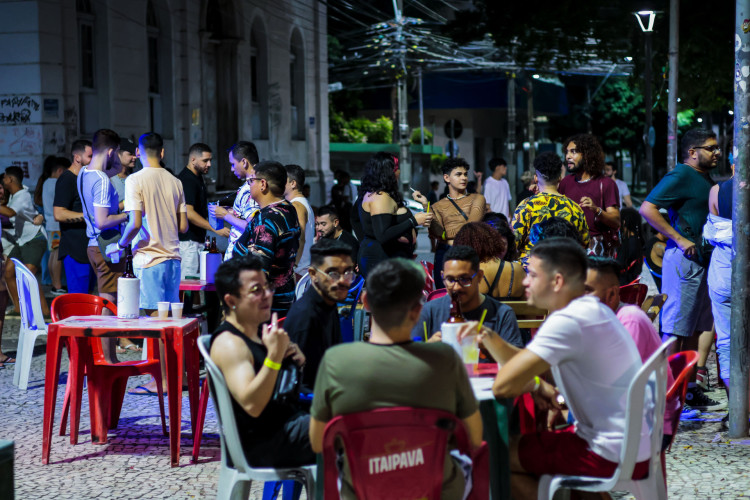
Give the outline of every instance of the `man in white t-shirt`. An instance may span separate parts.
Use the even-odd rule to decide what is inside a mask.
[[[511,485],[514,498],[536,498],[539,476],[546,474],[558,474],[609,477],[617,467],[625,433],[627,391],[630,383],[642,365],[636,345],[611,309],[594,297],[584,296],[587,267],[586,254],[578,242],[565,238],[551,238],[538,243],[532,251],[524,284],[530,305],[550,311],[549,315],[531,342],[522,350],[507,343],[499,335],[484,327],[480,334],[484,345],[501,366],[493,385],[495,397],[509,398],[531,391],[538,406],[549,409],[559,409],[558,388],[577,422],[566,429],[527,434],[512,440],[510,445]],[[650,446],[648,430],[643,429],[633,478],[647,477]],[[556,388],[538,377],[551,369]],[[461,336],[476,332],[477,324],[472,322],[462,329]]]
[[[505,178],[507,171],[507,165],[505,160],[501,158],[494,158],[489,161],[489,168],[492,173],[490,177],[485,181],[484,188],[484,194],[487,204],[489,204],[492,212],[504,214],[509,220],[511,215],[510,208],[511,193],[508,182]]]
[[[297,212],[298,222],[301,229],[294,272],[298,282],[307,271],[310,264],[310,250],[315,238],[315,216],[307,198],[304,197],[301,190],[305,183],[305,171],[298,165],[291,164],[284,167],[287,173],[287,181],[284,196],[286,200],[292,203]]]
[[[620,210],[624,207],[632,207],[633,205],[627,183],[622,180],[616,178],[617,170],[614,164],[608,161],[605,165],[603,172],[605,176],[613,180],[616,184],[619,191],[620,201]]]

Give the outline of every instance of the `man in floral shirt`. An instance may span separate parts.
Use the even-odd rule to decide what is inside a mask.
[[[579,232],[584,245],[588,247],[589,241],[588,227],[584,213],[578,204],[558,192],[557,187],[561,179],[563,168],[562,160],[555,154],[551,152],[545,152],[536,157],[534,161],[535,178],[538,185],[539,192],[523,200],[516,209],[513,217],[512,226],[516,236],[517,247],[519,252],[521,261],[526,268],[532,245],[529,236],[532,227],[536,224],[552,217],[560,217],[571,223]]]
[[[254,166],[254,176],[246,178],[252,198],[259,204],[260,210],[250,221],[242,234],[235,244],[233,251],[233,256],[242,256],[251,253],[261,258],[270,285],[275,289],[273,298],[272,311],[277,312],[279,317],[285,317],[294,300],[295,294],[294,268],[300,235],[300,230],[296,210],[292,204],[284,199],[284,193],[287,175],[284,166],[278,162],[264,161]]]

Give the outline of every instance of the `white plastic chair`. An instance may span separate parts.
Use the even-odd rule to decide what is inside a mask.
[[[673,337],[657,350],[644,364],[632,381],[628,390],[625,431],[619,464],[612,477],[602,478],[583,476],[561,476],[544,475],[540,478],[538,500],[552,500],[557,490],[562,488],[596,492],[621,491],[628,491],[640,500],[667,500],[667,492],[660,461],[663,433],[663,420],[666,401],[667,372],[668,368],[667,347],[677,340]],[[645,479],[631,480],[639,449],[642,425],[647,425],[650,432],[650,452],[649,473]]]
[[[309,286],[310,284],[310,278],[309,273],[305,273],[300,279],[297,283],[295,289],[295,299],[300,300]]]
[[[36,339],[41,335],[47,335],[47,328],[42,313],[38,282],[33,273],[17,259],[11,258],[15,265],[16,277],[21,314],[21,324],[19,334],[13,383],[21,390],[27,390],[33,352]]]
[[[289,468],[253,468],[248,464],[240,442],[239,434],[232,406],[232,399],[222,373],[210,358],[210,335],[204,335],[198,338],[198,347],[205,361],[209,382],[210,392],[214,401],[220,430],[221,454],[221,466],[219,478],[217,498],[221,500],[228,499],[245,499],[249,497],[252,481],[276,481],[293,480],[301,483],[305,486],[308,498],[313,498],[315,494],[315,482],[316,466],[312,465]]]

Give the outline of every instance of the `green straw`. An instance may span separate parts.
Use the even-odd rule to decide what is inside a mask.
[[[480,332],[487,313],[487,309],[484,309],[480,320],[477,328],[477,332]]]
[[[424,340],[426,343],[427,339],[427,328],[426,321],[423,321],[424,333]]]

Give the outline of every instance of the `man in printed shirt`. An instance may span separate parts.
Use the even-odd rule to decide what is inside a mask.
[[[294,267],[299,244],[300,230],[296,209],[290,202],[283,198],[287,179],[286,169],[279,162],[265,161],[255,165],[253,176],[247,179],[252,197],[261,207],[258,213],[253,217],[236,243],[233,250],[233,257],[253,253],[261,258],[271,286],[275,289],[272,307],[272,311],[277,312],[279,317],[285,317],[295,298],[295,290]]]
[[[251,195],[251,184],[243,181],[243,185],[239,188],[231,211],[219,206],[209,205],[209,213],[213,213],[218,220],[223,220],[231,225],[229,241],[225,255],[225,260],[232,257],[235,244],[242,234],[254,212],[261,208]],[[251,142],[247,141],[239,141],[229,150],[229,159],[232,171],[239,179],[245,181],[254,175],[253,168],[259,162],[259,158],[256,146]]]

